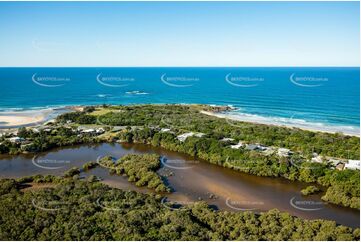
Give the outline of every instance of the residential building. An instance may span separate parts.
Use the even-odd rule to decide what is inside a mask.
[[[230,148],[234,149],[238,149],[244,146],[243,142],[239,141],[239,143],[235,145],[231,145]]]
[[[235,140],[232,138],[224,138],[219,141],[224,142],[230,142]]]
[[[25,139],[20,137],[16,137],[18,136],[9,138],[9,141],[13,143],[20,143],[25,141]]]
[[[348,161],[345,165],[344,169],[348,169],[355,170],[357,169],[360,170],[360,160],[348,160]]]
[[[187,132],[189,133],[185,133],[177,136],[177,139],[182,142],[183,142],[189,137],[193,136],[195,134],[192,132]]]
[[[277,156],[284,157],[288,157],[293,154],[293,152],[286,148],[278,148],[277,154],[279,155]]]

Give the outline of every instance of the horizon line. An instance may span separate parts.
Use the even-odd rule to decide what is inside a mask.
[[[360,68],[360,66],[0,66],[0,68]]]

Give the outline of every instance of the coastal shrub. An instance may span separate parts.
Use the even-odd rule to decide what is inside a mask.
[[[93,106],[87,106],[83,108],[83,112],[87,113],[91,113],[91,112],[95,111],[95,107]]]
[[[90,161],[82,165],[83,170],[87,171],[96,167],[97,167],[98,163],[93,161]]]
[[[29,131],[24,127],[20,127],[18,130],[17,136],[23,138],[27,138],[29,136],[30,132],[31,131]]]
[[[156,172],[160,167],[160,156],[153,154],[145,154],[141,155],[135,154],[129,154],[124,156],[120,159],[114,163],[108,156],[101,159],[100,164],[104,167],[108,168],[111,170],[115,170],[117,174],[121,175],[124,174],[128,176],[128,181],[134,182],[136,186],[143,187],[147,187],[153,189],[157,192],[170,192],[170,188],[165,185],[162,179]]]
[[[318,187],[314,186],[307,186],[306,188],[301,190],[302,195],[306,195],[305,196],[313,194],[318,192],[321,190]]]
[[[80,169],[76,167],[73,167],[64,173],[64,177],[68,178],[71,177],[75,176],[76,175],[80,174]]]
[[[0,154],[4,154],[9,153],[10,149],[10,144],[5,143],[5,142],[4,140],[1,144],[0,142]]]
[[[69,120],[76,123],[83,124],[95,124],[97,120],[96,116],[88,115],[84,112],[70,112],[68,113],[62,114],[57,117],[57,121],[64,123],[68,121]]]
[[[87,179],[88,182],[97,182],[99,180],[97,176],[93,175],[90,175]]]
[[[0,240],[72,240],[76,241],[135,240],[150,240],[154,241],[173,240],[199,240],[235,241],[248,240],[272,241],[303,240],[325,240],[329,241],[342,240],[360,241],[360,230],[338,225],[334,221],[319,220],[307,220],[298,218],[277,210],[259,213],[243,212],[214,211],[204,202],[197,202],[193,204],[182,206],[182,209],[172,210],[162,204],[161,197],[113,188],[100,183],[66,179],[50,188],[37,189],[31,192],[22,191],[18,183],[11,179],[2,179],[0,183]],[[51,212],[40,209],[40,207],[51,208],[55,206],[58,210]]]

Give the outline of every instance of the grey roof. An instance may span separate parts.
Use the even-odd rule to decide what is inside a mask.
[[[249,145],[248,146],[247,144],[246,149],[250,150],[254,150],[258,148],[258,145],[252,144]]]

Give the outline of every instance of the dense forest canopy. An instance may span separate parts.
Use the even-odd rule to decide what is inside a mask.
[[[70,178],[62,178],[50,176],[35,176],[37,177],[16,180],[10,179],[3,179],[0,183],[0,240],[163,240],[360,240],[360,230],[338,225],[334,222],[322,220],[305,220],[274,210],[258,214],[250,212],[235,212],[215,211],[208,207],[206,203],[200,202],[182,207],[182,209],[169,209],[169,205],[162,204],[160,196],[121,190],[109,187],[98,182],[88,182]],[[24,182],[31,182],[35,186],[40,183],[48,184],[48,188],[26,188]]]

